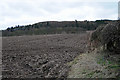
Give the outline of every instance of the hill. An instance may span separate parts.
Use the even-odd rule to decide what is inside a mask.
[[[69,33],[81,33],[82,31],[91,30],[95,30],[98,26],[108,24],[110,22],[115,22],[111,20],[103,20],[89,21],[85,20],[87,21],[80,21],[74,20],[76,21],[60,21],[62,22],[58,21],[60,22],[56,21],[51,21],[41,22],[33,24],[26,25],[22,26],[18,25],[14,27],[9,27],[5,30],[2,31],[2,36],[15,36],[28,35],[32,35],[47,34],[54,34]]]

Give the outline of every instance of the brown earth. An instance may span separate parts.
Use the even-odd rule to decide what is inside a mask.
[[[69,67],[66,64],[74,59],[74,58],[87,50],[86,46],[87,42],[87,33],[83,33],[79,34],[61,34],[47,35],[43,35],[25,36],[21,36],[7,37],[3,37],[2,62],[2,72],[3,78],[7,78],[5,77],[12,78],[34,78],[38,77],[39,78],[43,77],[47,78],[56,77],[66,77],[68,73],[67,72],[69,71]]]

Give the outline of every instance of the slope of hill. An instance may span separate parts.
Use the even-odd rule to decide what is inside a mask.
[[[54,21],[49,21],[36,23],[31,25],[30,23],[30,25],[20,26],[19,25],[14,27],[9,27],[5,30],[2,31],[3,34],[1,35],[6,36],[15,36],[28,35],[32,35],[47,34],[54,34],[69,33],[81,33],[82,31],[89,30],[95,30],[98,26],[108,24],[110,22],[114,22],[111,20],[104,20],[88,21],[80,21],[74,20],[76,21],[60,21],[62,22]]]

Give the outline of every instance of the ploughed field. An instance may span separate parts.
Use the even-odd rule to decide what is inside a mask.
[[[7,78],[5,77],[12,78],[36,78],[36,77],[40,78],[45,77],[45,78],[58,77],[66,77],[69,70],[69,66],[65,65],[69,62],[72,61],[75,57],[84,52],[88,49],[86,48],[87,40],[87,33],[83,33],[79,34],[62,34],[44,35],[25,36],[3,37],[2,62],[2,72],[3,78]]]

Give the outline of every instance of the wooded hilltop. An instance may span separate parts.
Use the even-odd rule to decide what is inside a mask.
[[[95,30],[98,26],[103,25],[105,25],[109,23],[110,22],[115,22],[115,20],[102,20],[90,21],[84,20],[86,21],[80,21],[74,20],[76,21],[51,21],[39,22],[34,24],[24,25],[18,25],[14,27],[9,27],[5,30],[2,30],[2,36],[17,36],[28,35],[32,35],[47,34],[54,34],[69,33],[80,33],[87,30]]]

